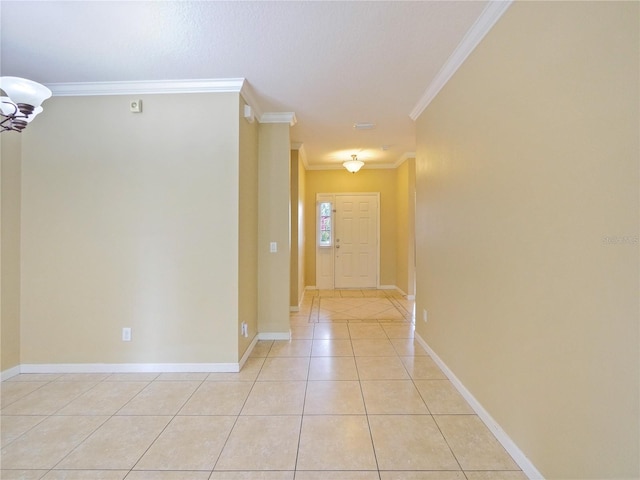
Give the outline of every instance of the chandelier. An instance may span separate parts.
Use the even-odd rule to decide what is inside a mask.
[[[51,97],[52,93],[48,88],[36,82],[18,77],[0,77],[0,132],[9,131],[14,131],[21,132],[43,109],[41,105],[43,101]]]
[[[357,159],[357,155],[353,154],[352,156],[351,154],[352,159],[344,162],[343,165],[349,172],[354,173],[358,172],[364,165],[363,161]]]

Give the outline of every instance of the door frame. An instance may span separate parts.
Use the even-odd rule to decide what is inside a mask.
[[[335,289],[335,284],[335,212],[336,196],[375,196],[377,204],[376,215],[376,288],[380,288],[380,221],[381,211],[380,192],[335,192],[331,193],[316,193],[315,220],[315,236],[314,240],[316,256],[316,289]],[[319,220],[320,214],[319,207],[321,202],[327,201],[329,198],[332,204],[332,215],[331,219],[332,233],[331,246],[319,246],[320,233],[319,228]],[[327,259],[320,254],[330,255],[331,259],[331,276],[330,280],[321,278],[322,261]]]

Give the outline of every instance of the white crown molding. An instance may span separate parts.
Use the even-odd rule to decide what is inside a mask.
[[[509,7],[513,0],[500,0],[498,1],[490,1],[476,21],[471,27],[455,50],[445,63],[409,115],[414,121],[418,118],[449,80]]]
[[[259,123],[287,123],[291,126],[294,126],[297,122],[297,120],[294,112],[268,112],[262,114],[259,118]]]
[[[154,94],[199,93],[241,93],[245,94],[248,89],[245,85],[245,78],[229,78],[224,79],[182,80],[160,81],[134,81],[112,82],[64,83],[47,84],[54,96],[88,96],[111,95]],[[255,101],[248,102],[255,110]]]
[[[253,110],[255,118],[260,119],[263,113],[255,96],[255,94],[249,82],[244,79],[244,80],[240,90],[241,95],[245,101]]]
[[[394,168],[397,168],[403,164],[406,160],[411,158],[415,159],[417,157],[416,156],[415,152],[405,152],[394,164]]]

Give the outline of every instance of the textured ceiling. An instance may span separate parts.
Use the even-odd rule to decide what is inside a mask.
[[[310,167],[337,166],[355,152],[370,165],[392,165],[415,149],[413,121],[409,115],[486,6],[486,1],[298,2],[126,1],[0,1],[1,45],[0,67],[3,75],[23,76],[46,84],[61,83],[196,79],[247,78],[262,112],[294,112],[298,122],[292,129],[292,142],[302,143]],[[356,131],[352,124],[359,122],[375,122],[374,130]]]

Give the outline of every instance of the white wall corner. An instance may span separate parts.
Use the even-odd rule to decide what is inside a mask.
[[[414,121],[418,118],[472,52],[500,18],[504,14],[511,4],[513,0],[495,0],[489,2],[476,21],[467,32],[452,54],[444,64],[414,108],[409,115]]]
[[[437,354],[433,350],[421,336],[416,331],[415,338],[422,347],[426,350],[429,355],[452,383],[457,390],[464,398],[479,417],[522,470],[527,477],[531,480],[544,480],[542,474],[536,469],[534,465],[480,403],[462,383]]]

